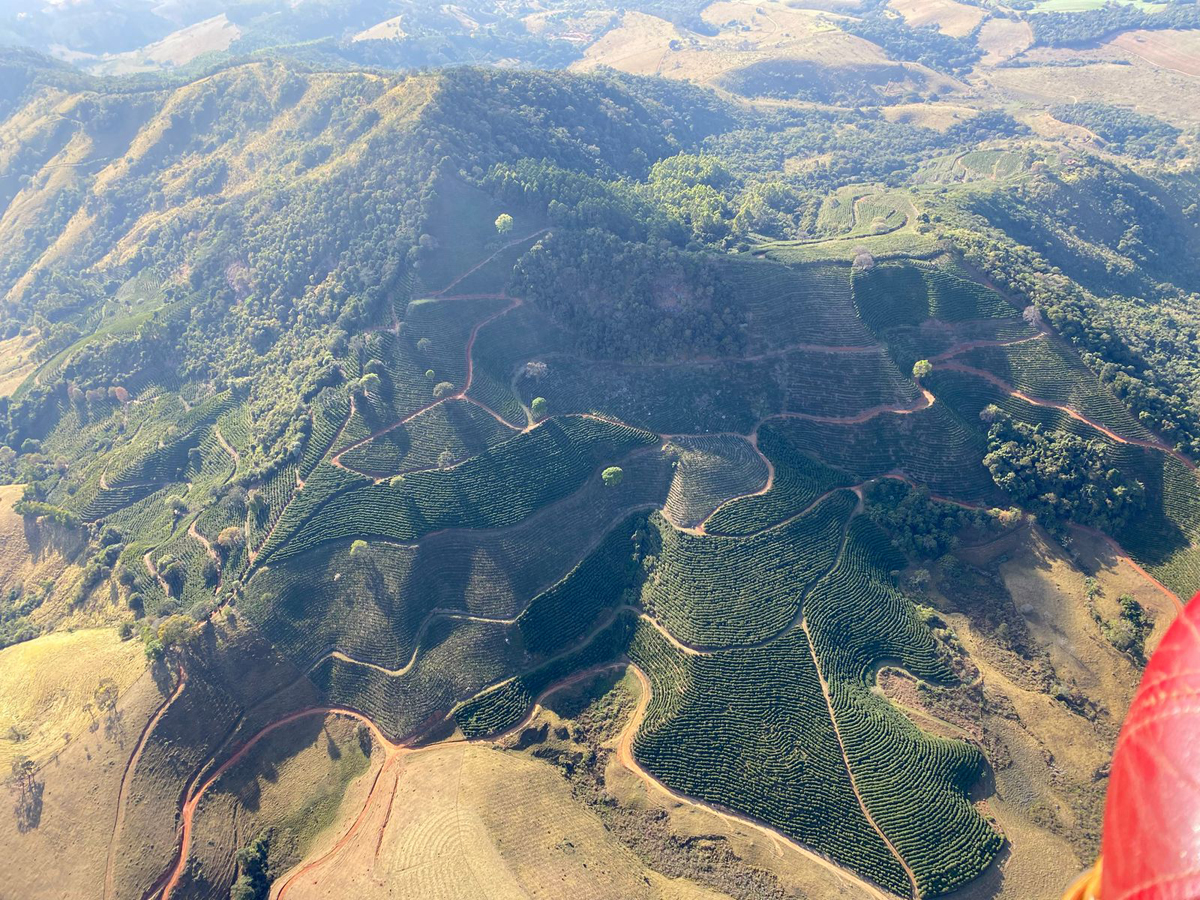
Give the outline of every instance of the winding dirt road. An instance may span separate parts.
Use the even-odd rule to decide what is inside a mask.
[[[114,895],[116,854],[128,804],[130,785],[135,770],[149,737],[170,706],[181,694],[187,684],[187,672],[180,664],[177,670],[177,682],[170,695],[162,702],[143,728],[133,752],[126,765],[119,788],[115,818],[108,849],[103,892],[103,897],[107,900]]]
[[[448,293],[464,280],[490,263],[507,250],[538,237],[551,229],[545,227],[525,236],[510,241],[503,245],[492,254],[455,278],[443,288],[437,291],[430,292],[430,297],[445,298]]]
[[[1057,410],[1099,432],[1114,442],[1146,448],[1167,454],[1193,471],[1197,466],[1188,458],[1159,440],[1147,440],[1123,437],[1100,423],[1085,416],[1065,403],[1035,398],[1013,387],[992,373],[959,363],[949,362],[942,362],[934,365],[935,370],[953,371],[983,379],[1007,394],[1031,405]]]
[[[342,462],[342,456],[411,421],[434,407],[451,400],[471,399],[466,396],[472,384],[474,371],[473,358],[473,348],[479,332],[485,326],[516,308],[522,305],[522,301],[503,294],[488,294],[486,295],[456,296],[441,297],[442,301],[465,299],[490,299],[510,301],[508,306],[476,323],[469,334],[465,348],[465,369],[464,384],[457,392],[435,399],[400,419],[382,427],[369,435],[344,447],[329,459],[333,465],[356,472]],[[482,404],[472,400],[504,425],[516,429],[516,427]]]

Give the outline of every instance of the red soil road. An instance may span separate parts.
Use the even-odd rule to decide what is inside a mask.
[[[935,369],[954,371],[984,379],[994,386],[1014,397],[1032,405],[1047,408],[1055,409],[1096,430],[1115,442],[1159,451],[1171,456],[1192,470],[1196,470],[1196,465],[1189,459],[1163,442],[1122,437],[1105,426],[1086,417],[1077,411],[1063,403],[1035,398],[1014,388],[990,372],[958,363],[943,362],[935,365]]]
[[[477,323],[472,329],[467,341],[465,351],[465,380],[461,389],[453,394],[433,400],[412,413],[399,420],[387,425],[364,438],[345,447],[329,459],[333,465],[352,471],[340,461],[344,454],[360,447],[396,428],[403,425],[432,408],[449,400],[465,399],[473,380],[473,347],[480,329],[514,309],[522,305],[522,301],[503,294],[489,294],[487,295],[472,295],[469,299],[505,299],[510,301],[508,306]],[[494,412],[481,404],[477,404],[509,427],[513,427]],[[468,299],[463,297],[444,297],[443,300]]]
[[[229,769],[240,761],[260,740],[282,727],[298,720],[315,715],[343,715],[358,720],[370,728],[373,736],[385,750],[385,767],[401,748],[387,739],[371,719],[356,711],[333,707],[311,707],[294,712],[266,726],[248,740],[210,775],[186,800],[183,807],[180,841],[175,862],[162,889],[161,900],[168,900],[181,878],[186,867],[192,839],[194,815],[200,800],[210,787]],[[376,785],[383,770],[382,766],[376,777]]]
[[[824,416],[793,412],[787,412],[777,413],[767,417],[763,421],[773,418],[793,418],[827,424],[860,424],[881,415],[887,414],[904,415],[922,411],[932,406],[936,399],[927,389],[921,388],[922,397],[907,407],[901,407],[879,406],[870,408],[855,415],[846,417]]]
[[[187,674],[181,664],[178,668],[178,679],[175,687],[171,693],[161,704],[143,728],[133,752],[125,768],[119,789],[115,819],[108,851],[103,892],[103,897],[107,900],[113,895],[114,888],[116,852],[128,802],[130,781],[150,735],[170,706],[182,692],[187,682]]]
[[[1045,339],[1047,332],[1040,332],[1035,335],[1008,341],[1002,341],[983,339],[965,341],[955,344],[945,351],[929,358],[928,362],[935,365],[948,360],[955,356],[973,349],[989,347],[1009,347],[1036,340]]]
[[[193,519],[189,526],[188,531],[189,536],[202,544],[209,558],[212,559],[217,566],[218,572],[218,581],[214,590],[219,591],[223,574],[223,569],[220,556],[207,539],[198,530],[196,524],[197,519]]]
[[[214,436],[219,444],[231,458],[234,462],[235,470],[240,463],[240,457],[236,449],[232,447],[224,437],[220,430],[219,426],[214,426]]]
[[[1179,597],[1129,556],[1113,538],[1097,529],[1087,526],[1075,524],[1071,526],[1103,540],[1114,552],[1118,560],[1127,563],[1139,574],[1171,600],[1178,611],[1182,612],[1184,605]]]

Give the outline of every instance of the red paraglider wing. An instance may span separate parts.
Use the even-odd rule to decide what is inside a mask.
[[[1200,897],[1200,602],[1198,593],[1170,627],[1150,660],[1119,737],[1114,754],[1105,815],[1102,850],[1103,866],[1100,896],[1105,900],[1192,900]]]

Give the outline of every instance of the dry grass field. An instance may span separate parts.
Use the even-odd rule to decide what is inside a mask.
[[[352,37],[352,42],[371,40],[397,40],[407,36],[402,24],[403,16],[395,16],[395,17],[387,19],[359,32]]]
[[[956,37],[963,37],[971,33],[985,17],[986,13],[982,8],[959,3],[954,0],[889,0],[889,6],[901,14],[909,25],[915,27],[934,25],[943,33]]]
[[[1023,58],[1033,63],[1027,67],[989,69],[980,79],[994,89],[1000,98],[1027,108],[1045,109],[1058,104],[1068,104],[1102,96],[1109,105],[1126,106],[1186,129],[1200,124],[1200,79],[1154,65],[1127,51],[1108,45],[1095,50],[1058,50],[1040,49],[1027,52]],[[1070,60],[1085,60],[1089,65],[1062,65]],[[1122,62],[1113,62],[1115,54]]]
[[[981,61],[984,66],[992,66],[1012,58],[1027,49],[1033,42],[1033,31],[1027,22],[1009,19],[993,18],[985,22],[980,29],[977,39],[978,46],[985,54]]]
[[[572,67],[583,72],[604,65],[635,74],[653,74],[720,87],[724,77],[757,64],[779,61],[812,63],[832,67],[831,82],[850,81],[860,77],[875,78],[877,72],[888,71],[886,91],[900,93],[915,90],[948,95],[963,89],[955,80],[915,63],[895,63],[876,45],[838,29],[828,14],[774,3],[752,3],[741,0],[726,0],[708,6],[703,13],[704,20],[720,29],[713,37],[683,31],[664,19],[643,13],[625,12],[619,23],[587,48],[584,57]]]
[[[278,900],[352,897],[375,900],[387,897],[460,898],[490,897],[499,900],[564,897],[586,900],[617,897],[674,900],[716,900],[723,896],[683,881],[668,879],[647,868],[606,830],[600,820],[571,797],[570,787],[550,765],[483,745],[459,743],[408,754],[392,767],[352,836],[335,855],[278,881],[272,896]]]
[[[225,772],[202,797],[193,819],[193,835],[190,846],[193,863],[210,881],[233,876],[232,852],[253,842],[260,834],[271,833],[269,857],[273,866],[286,870],[310,853],[320,854],[327,851],[359,812],[382,765],[383,753],[376,747],[368,757],[359,741],[356,721],[343,716],[333,715],[301,719],[265,737],[243,758]],[[181,885],[181,897],[190,893]]]
[[[43,625],[59,621],[70,615],[71,624],[81,627],[106,621],[108,617],[102,612],[86,608],[70,609],[67,600],[82,571],[80,566],[70,561],[82,540],[81,536],[68,533],[51,525],[35,525],[28,523],[13,510],[13,505],[22,497],[23,485],[2,485],[0,489],[0,592],[19,585],[28,591],[40,591],[46,598],[30,615],[32,621]]]
[[[976,110],[969,107],[945,103],[913,103],[911,104],[900,104],[884,107],[881,112],[890,121],[897,122],[944,131],[956,123],[968,121],[976,115]]]
[[[33,334],[24,336],[18,335],[0,342],[0,397],[9,397],[36,367],[31,354],[32,347],[37,342]]]
[[[1200,32],[1171,30],[1151,31],[1138,30],[1123,32],[1108,42],[1107,46],[1133,55],[1155,66],[1186,76],[1200,77]]]
[[[95,692],[103,679],[110,679],[121,695],[146,669],[146,660],[139,641],[120,641],[113,628],[52,633],[0,650],[0,771],[6,771],[15,755],[26,755],[40,764],[59,751],[74,737],[111,727],[105,712],[96,708]]]
[[[960,550],[958,555],[972,565],[998,573],[1027,638],[1023,654],[1008,650],[996,631],[985,626],[944,584],[931,595],[980,672],[979,688],[959,693],[958,702],[931,701],[918,723],[928,728],[924,714],[943,716],[990,749],[996,792],[985,803],[1010,840],[1011,852],[973,884],[951,896],[958,900],[1052,900],[1059,897],[1072,876],[1092,861],[1084,850],[1097,838],[1105,783],[1100,775],[1110,758],[1116,733],[1140,676],[1135,665],[1108,642],[1088,611],[1084,587],[1085,570],[1092,573],[1101,587],[1095,607],[1104,616],[1115,615],[1117,597],[1129,592],[1156,617],[1152,646],[1175,615],[1173,602],[1112,551],[1107,542],[1082,531],[1073,534],[1078,566],[1038,530],[1024,529],[978,548]],[[1055,684],[1086,697],[1090,704],[1077,708],[1054,698]]]
[[[134,51],[102,57],[88,67],[95,74],[120,75],[153,70],[163,67],[184,66],[205,53],[224,51],[241,35],[241,30],[222,13],[174,32],[160,40]]]
[[[13,794],[5,791],[0,809],[0,858],[5,860],[3,896],[28,900],[102,900],[109,845],[112,837],[120,785],[140,732],[164,698],[155,682],[148,673],[134,681],[118,700],[119,731],[101,728],[93,732],[84,727],[60,753],[41,767],[36,778],[41,787],[40,803],[32,820],[17,817]]]

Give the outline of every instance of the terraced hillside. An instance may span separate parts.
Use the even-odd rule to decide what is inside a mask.
[[[902,143],[893,179],[922,151],[960,154],[909,188],[866,183],[829,153],[787,146],[831,130],[804,111],[737,107],[697,88],[652,79],[477,69],[394,72],[323,64],[257,55],[202,76],[110,82],[38,67],[0,123],[0,171],[0,320],[22,355],[0,407],[5,553],[21,557],[0,577],[3,643],[39,637],[18,660],[101,633],[113,681],[16,705],[4,750],[16,764],[19,815],[0,829],[0,857],[16,859],[14,889],[39,900],[57,891],[34,861],[61,845],[72,805],[95,796],[101,818],[63,883],[100,900],[308,896],[334,868],[372,897],[430,853],[388,823],[413,821],[495,860],[548,841],[458,817],[405,813],[405,790],[450,798],[438,759],[478,760],[476,744],[505,749],[503,770],[555,765],[607,858],[639,873],[646,897],[787,897],[762,862],[764,839],[820,871],[821,899],[1024,891],[1031,833],[1089,859],[1103,758],[1146,650],[1200,576],[1200,486],[1185,428],[1162,427],[1172,399],[1127,352],[1104,358],[1062,297],[1034,292],[1068,277],[1002,243],[1028,279],[1001,279],[969,229],[982,194],[948,191],[959,171],[1048,179],[1065,171],[1053,152],[980,149],[968,129],[933,132],[863,115],[842,129]],[[573,716],[551,707],[603,675],[626,686],[581,701]],[[1045,600],[1044,569],[1081,596]],[[720,820],[722,833],[681,823],[689,811]],[[1016,124],[994,117],[988,139],[1013,139]],[[770,168],[796,168],[798,181],[764,180]],[[1078,764],[1065,776],[1052,761],[1069,752]]]

